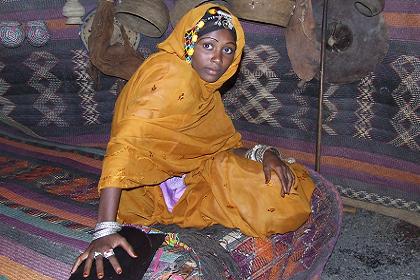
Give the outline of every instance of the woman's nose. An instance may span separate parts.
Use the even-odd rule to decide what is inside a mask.
[[[213,54],[211,61],[214,63],[222,63],[222,56],[221,52],[217,51],[216,50]]]

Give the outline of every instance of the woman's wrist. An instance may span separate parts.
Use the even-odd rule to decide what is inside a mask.
[[[98,222],[95,227],[93,235],[93,240],[94,240],[110,235],[114,234],[120,231],[122,228],[121,224],[115,221],[106,221],[102,222]]]
[[[261,163],[263,162],[264,155],[267,150],[269,150],[273,152],[274,154],[280,158],[281,158],[281,156],[277,149],[271,146],[259,144],[257,144],[246,152],[245,157],[252,160],[257,161]]]
[[[121,189],[109,187],[101,190],[100,194],[100,198],[98,212],[98,221],[95,227],[93,234],[93,240],[94,240],[116,233],[120,231],[122,227],[120,223],[116,222],[116,217],[118,210],[119,203],[121,194]]]
[[[294,158],[291,157],[287,158],[283,158],[280,152],[275,147],[266,145],[258,144],[252,148],[250,149],[245,153],[245,157],[252,160],[257,161],[261,163],[263,162],[264,156],[267,151],[269,151],[279,158],[281,160],[287,163],[291,164],[296,162]]]

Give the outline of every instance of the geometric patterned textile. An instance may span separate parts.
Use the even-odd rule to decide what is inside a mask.
[[[322,126],[323,132],[327,134],[328,135],[338,135],[338,132],[334,129],[332,124],[336,121],[337,116],[338,112],[338,105],[336,105],[332,99],[339,89],[339,86],[335,85],[330,85],[332,86],[327,87],[326,92],[325,90],[323,104],[325,107],[324,111],[325,109],[326,114],[323,119]]]
[[[11,138],[0,137],[0,276],[9,279],[67,279],[74,260],[89,244],[95,222],[98,195],[96,187],[101,166],[101,159],[95,149],[85,149],[67,146],[55,146],[52,150],[49,141],[16,141]],[[295,232],[262,239],[245,236],[236,230],[222,228],[211,235],[206,235],[206,230],[197,230],[195,240],[205,236],[212,248],[218,248],[224,252],[238,268],[241,279],[319,279],[324,266],[333,249],[340,230],[342,215],[341,200],[334,186],[313,171],[311,175],[317,185],[312,200],[312,213],[308,221]],[[173,279],[206,280],[215,278],[203,277],[206,264],[202,255],[196,253],[207,249],[197,248],[204,245],[195,243],[194,248],[182,238],[182,229],[178,232],[169,232],[175,242],[166,242],[157,253],[144,279],[166,279],[172,274]],[[226,275],[226,279],[231,279],[231,269],[221,272]],[[220,258],[213,256],[215,262],[220,263]],[[187,271],[183,276],[179,275]]]
[[[89,65],[89,61],[88,54],[86,50],[73,50],[74,56],[74,61],[75,65],[74,70],[75,74],[79,77],[76,78],[77,83],[80,87],[78,94],[82,98],[81,105],[84,111],[82,115],[85,120],[85,125],[98,124],[100,115],[96,108],[98,104],[97,104],[94,99],[96,91],[94,89],[94,84],[87,72]]]
[[[398,136],[391,140],[390,143],[396,146],[406,146],[414,151],[420,151],[420,87],[420,59],[413,56],[400,56],[390,65],[400,77],[401,83],[391,94],[398,107],[398,111],[392,118],[391,122]]]
[[[88,53],[79,37],[79,25],[65,25],[66,19],[62,14],[62,9],[65,1],[42,0],[26,1],[19,0],[3,2],[0,11],[0,21],[16,20],[22,23],[32,20],[42,20],[46,22],[51,38],[45,46],[39,47],[34,47],[25,40],[22,45],[16,48],[6,48],[0,45],[0,108],[3,115],[0,119],[6,119],[13,129],[17,128],[31,135],[36,135],[61,142],[83,145],[88,142],[95,144],[96,138],[101,138],[99,145],[103,145],[108,137],[116,95],[110,92],[115,79],[105,76],[101,76],[99,89],[94,90],[92,79],[87,75],[88,65]],[[87,11],[93,10],[98,3],[93,0],[82,0],[82,4]]]
[[[52,123],[57,126],[62,127],[69,125],[59,116],[65,111],[65,107],[61,98],[55,94],[61,85],[61,81],[54,75],[50,71],[58,62],[55,56],[47,52],[35,52],[23,63],[28,67],[34,71],[33,75],[28,82],[28,84],[40,93],[33,106],[43,114],[38,125],[41,126],[47,126]]]
[[[368,75],[361,80],[358,86],[358,88],[360,95],[356,97],[358,105],[358,108],[355,113],[358,119],[355,124],[356,131],[352,137],[372,140],[371,132],[372,130],[372,125],[371,120],[374,116],[374,110],[373,112],[374,102],[373,96],[375,93],[375,89],[373,85],[373,79],[372,75]]]
[[[273,71],[273,67],[279,59],[279,53],[272,46],[266,45],[259,45],[254,48],[247,46],[245,48],[245,55],[241,62],[240,77],[241,82],[237,84],[225,98],[225,104],[234,105],[234,109],[230,113],[231,119],[236,119],[243,116],[248,122],[258,124],[266,124],[275,127],[280,127],[281,125],[273,116],[279,110],[281,110],[282,105],[274,94],[276,89],[280,82],[280,77]]]
[[[359,200],[382,205],[387,206],[408,210],[419,213],[420,215],[420,203],[417,201],[406,201],[402,199],[394,199],[388,196],[381,196],[374,193],[369,193],[365,191],[356,191],[351,188],[346,188],[338,185],[337,188],[339,193],[347,197]]]
[[[0,111],[3,115],[7,116],[12,112],[15,107],[15,105],[3,96],[8,90],[10,87],[10,86],[5,80],[0,78]],[[0,74],[1,72],[5,66],[4,63],[3,64],[0,60]]]
[[[419,111],[420,97],[420,58],[402,55],[395,58],[388,64],[384,66],[391,82],[388,86],[381,72],[372,72],[358,82],[346,85],[327,85],[324,92],[322,133],[327,136],[347,136],[356,140],[363,139],[381,143],[385,146],[403,147],[411,151],[420,152],[420,115]],[[311,81],[309,85],[298,88],[296,78],[282,74],[274,63],[279,60],[279,54],[272,46],[258,45],[253,48],[248,46],[236,82],[224,95],[224,101],[228,113],[235,122],[248,123],[265,127],[291,129],[300,131],[300,138],[304,140],[312,140],[316,124],[316,113],[314,109],[316,98],[313,91],[316,87],[316,81]],[[284,87],[291,93],[284,94]],[[297,88],[290,90],[291,85]]]

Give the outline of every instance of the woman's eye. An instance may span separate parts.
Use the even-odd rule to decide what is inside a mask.
[[[203,48],[208,49],[212,49],[212,44],[208,43],[203,43]]]
[[[234,50],[233,49],[229,47],[225,47],[224,50],[225,53],[228,54],[233,54],[234,52]]]

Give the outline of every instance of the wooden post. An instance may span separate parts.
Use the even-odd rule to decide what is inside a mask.
[[[318,112],[317,133],[316,140],[316,144],[315,167],[315,171],[320,172],[321,149],[322,135],[322,124],[323,102],[324,84],[324,80],[325,72],[324,74],[325,56],[325,48],[326,44],[327,28],[328,0],[324,0],[323,7],[322,25],[321,42],[320,66],[320,85],[319,89]]]

